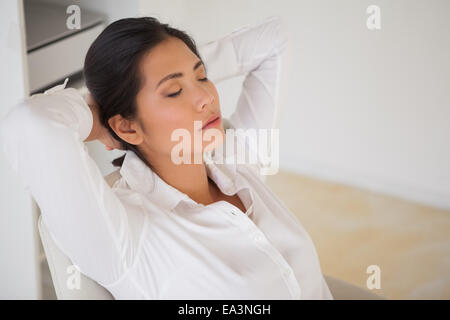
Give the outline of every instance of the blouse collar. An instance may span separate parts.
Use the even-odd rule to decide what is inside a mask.
[[[127,150],[120,171],[121,176],[123,177],[131,189],[147,196],[153,203],[171,211],[183,200],[198,206],[198,204],[187,195],[167,183],[161,178],[149,167],[131,150]],[[226,155],[221,146],[214,150],[203,153],[203,157],[206,167],[208,176],[214,181],[224,194],[231,195],[235,193],[240,183],[236,184],[237,168],[234,153]]]

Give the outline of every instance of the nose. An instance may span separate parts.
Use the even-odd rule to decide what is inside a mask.
[[[205,108],[213,103],[214,103],[215,98],[213,92],[207,88],[200,86],[199,86],[197,91],[196,92],[196,96],[195,107],[197,112],[202,112],[204,108]]]

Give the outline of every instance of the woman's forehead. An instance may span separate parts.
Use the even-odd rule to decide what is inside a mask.
[[[179,72],[186,73],[190,71],[192,72],[192,67],[199,59],[189,48],[183,41],[177,38],[171,37],[169,39],[162,42],[149,51],[149,53],[143,56],[141,63],[141,70],[145,78],[145,83],[155,89],[155,87],[160,80],[169,74]]]

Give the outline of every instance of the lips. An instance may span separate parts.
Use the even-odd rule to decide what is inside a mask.
[[[210,117],[202,128],[203,129],[211,123],[220,118],[220,116],[216,115],[214,115]]]

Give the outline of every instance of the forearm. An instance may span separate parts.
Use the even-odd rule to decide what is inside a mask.
[[[59,246],[80,269],[85,274],[101,284],[109,284],[118,280],[126,271],[127,266],[131,266],[136,256],[131,253],[136,251],[137,243],[128,229],[127,213],[120,200],[106,183],[96,163],[90,156],[82,142],[95,137],[93,114],[83,98],[74,88],[55,90],[48,94],[37,94],[17,104],[0,122],[0,143],[5,157],[38,204],[45,222]]]
[[[216,83],[233,77],[246,74],[254,70],[265,60],[269,57],[275,55],[284,50],[287,44],[289,35],[282,20],[279,16],[270,16],[256,24],[252,25],[246,25],[216,40],[202,43],[198,45],[198,50],[205,64],[208,78]]]

